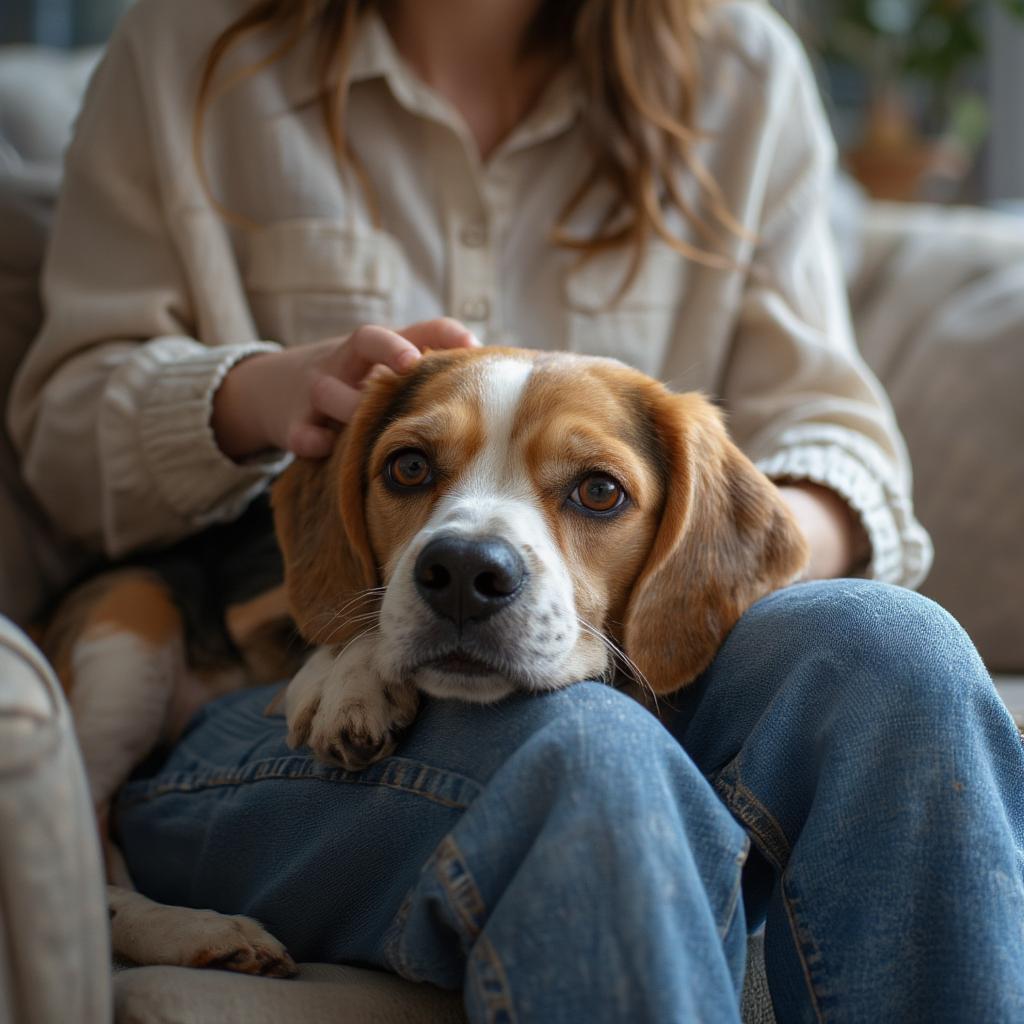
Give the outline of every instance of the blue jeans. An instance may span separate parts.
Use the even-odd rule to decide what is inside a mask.
[[[262,716],[270,690],[246,691],[203,710],[157,775],[127,785],[116,812],[120,840],[139,889],[160,901],[254,915],[299,959],[363,963],[463,991],[472,1022],[736,1022],[747,932],[766,920],[766,963],[775,1009],[781,1021],[1024,1022],[1024,755],[1021,740],[968,638],[943,610],[911,592],[871,582],[847,580],[797,585],[761,600],[740,620],[707,672],[658,719],[615,691],[594,683],[487,707],[429,701],[396,755],[359,774],[331,768],[285,746],[283,718]]]

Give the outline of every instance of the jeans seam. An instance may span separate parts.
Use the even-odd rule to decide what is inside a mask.
[[[436,881],[463,926],[465,946],[476,941],[483,925],[486,906],[467,867],[457,844],[450,834],[442,839],[422,868],[419,879],[410,888],[385,933],[384,946],[385,958],[396,972],[407,979],[417,981],[425,980],[409,964],[402,951],[402,934],[415,898],[424,876],[429,876]],[[460,877],[453,885],[452,874],[457,865]]]
[[[268,781],[295,780],[373,786],[395,790],[419,797],[452,809],[465,810],[476,796],[480,786],[468,778],[426,765],[394,758],[388,759],[363,772],[353,772],[317,764],[305,756],[253,762],[242,769],[199,773],[184,773],[139,784],[141,792],[132,792],[132,783],[126,788],[117,802],[122,809],[150,802],[163,796]],[[414,767],[416,775],[407,782],[407,776]]]
[[[479,969],[476,973],[475,988],[482,1004],[489,1024],[515,1024],[517,1016],[512,1000],[507,974],[500,956],[488,937],[481,933],[473,946],[479,962]]]
[[[486,905],[459,847],[450,834],[440,843],[433,869],[444,891],[450,905],[455,909],[467,935],[471,941],[476,941],[480,934],[486,914]]]
[[[821,954],[809,929],[800,923],[799,899],[790,895],[787,887],[785,871],[791,851],[791,846],[780,823],[740,779],[739,756],[725,767],[713,781],[714,787],[731,811],[744,825],[762,853],[773,865],[779,873],[779,888],[797,955],[800,962],[812,1008],[817,1021],[823,1024],[827,1020],[819,1000],[823,994],[819,992],[811,959],[820,960]]]
[[[420,982],[426,980],[410,967],[402,953],[401,942],[405,924],[411,910],[417,886],[413,885],[409,890],[387,930],[383,945],[384,959],[395,972],[409,981]],[[424,872],[432,866],[433,856],[424,867]]]
[[[751,790],[742,783],[739,774],[738,756],[724,768],[712,781],[713,787],[730,811],[743,825],[755,841],[759,850],[781,874],[789,858],[791,846],[782,826]]]
[[[472,945],[478,968],[474,985],[489,1022],[493,1024],[514,1024],[516,1018],[508,976],[498,951],[483,932],[483,928],[487,907],[461,849],[453,836],[445,836],[438,847],[433,866],[434,877],[438,882],[449,905],[457,915],[468,945]]]
[[[449,834],[440,843],[424,867],[423,872],[430,874],[440,887],[448,905],[461,923],[462,938],[477,959],[478,967],[473,983],[489,1024],[515,1024],[517,1017],[512,1000],[508,977],[499,954],[482,930],[486,914],[486,904],[455,839]],[[384,944],[385,959],[394,971],[411,982],[426,980],[411,966],[402,951],[402,934],[413,904],[418,884],[409,891],[388,928]]]
[[[805,946],[811,947],[811,953],[819,960],[821,955],[811,933],[799,923],[799,899],[790,896],[787,887],[785,874],[781,874],[779,883],[781,895],[794,944],[804,975],[807,990],[816,1020],[821,1024],[825,1024],[827,1019],[819,1001],[819,994],[813,971],[808,957],[805,953]]]
[[[744,835],[744,840],[742,848],[735,858],[738,868],[735,881],[723,919],[723,923],[718,929],[719,938],[724,941],[732,926],[740,900],[742,889],[742,869],[749,855],[750,845],[750,839],[748,835]]]

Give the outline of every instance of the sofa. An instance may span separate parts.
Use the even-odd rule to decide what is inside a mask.
[[[18,477],[13,450],[0,429],[0,809],[0,1024],[90,1024],[114,1018],[122,1024],[211,1024],[234,1020],[281,1024],[457,1021],[463,1019],[458,995],[345,965],[303,965],[300,980],[287,982],[167,967],[110,966],[100,858],[68,710],[51,671],[23,630],[68,581],[88,567],[89,557],[51,530]],[[1014,713],[1024,712],[1024,407],[1018,392],[1024,376],[1024,220],[979,210],[874,203],[848,187],[837,191],[836,222],[862,352],[890,392],[915,465],[915,499],[920,519],[933,535],[937,560],[922,590],[952,611],[972,635]],[[60,156],[97,53],[67,53],[0,47],[0,413],[12,373],[39,323],[38,273],[60,172]],[[748,1024],[773,1020],[758,937],[751,941],[743,1015]]]

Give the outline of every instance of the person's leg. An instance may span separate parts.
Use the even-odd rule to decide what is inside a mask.
[[[1024,755],[1020,737],[968,637],[939,606],[906,590],[865,581],[846,580],[789,587],[759,602],[740,620],[713,664],[691,691],[672,699],[678,712],[665,720],[747,830],[761,856],[753,855],[744,884],[750,918],[767,911],[766,962],[778,1018],[785,1021],[1024,1021]]]
[[[285,747],[283,718],[262,718],[267,691],[248,692],[217,703],[198,720],[156,777],[127,786],[117,809],[117,830],[129,867],[141,892],[163,902],[252,915],[285,943],[296,958],[369,963],[447,987],[463,986],[471,1021],[736,1021],[747,934],[739,894],[747,837],[676,742],[644,709],[608,687],[585,683],[551,695],[510,699],[492,707],[429,701],[396,755],[358,774],[332,768]]]

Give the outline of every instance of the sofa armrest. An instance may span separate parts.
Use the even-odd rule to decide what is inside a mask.
[[[108,932],[101,859],[94,820],[68,707],[47,663],[25,635],[0,617],[0,1024],[64,1024],[69,1021],[100,1024],[110,1019],[111,1005]]]

